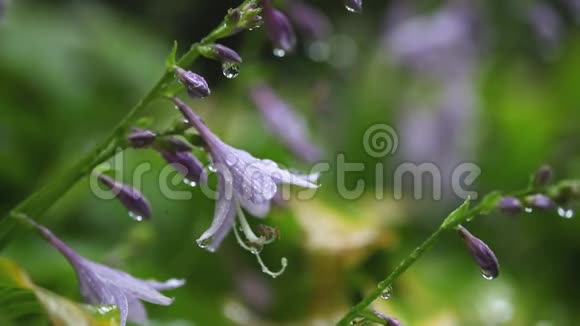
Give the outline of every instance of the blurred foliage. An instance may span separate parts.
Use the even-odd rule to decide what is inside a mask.
[[[129,182],[136,165],[148,161],[152,170],[143,175],[142,188],[154,207],[153,220],[136,224],[116,201],[103,201],[91,194],[87,180],[77,185],[39,219],[82,255],[123,269],[140,278],[184,277],[189,283],[171,294],[177,299],[170,307],[147,306],[153,325],[214,325],[329,324],[382,278],[437,226],[459,199],[415,202],[410,195],[401,200],[374,200],[373,186],[358,200],[344,201],[337,190],[334,157],[339,153],[370,168],[347,175],[346,184],[352,189],[358,180],[374,181],[375,165],[382,162],[390,172],[396,160],[375,159],[366,154],[362,142],[365,129],[376,122],[395,126],[405,108],[402,94],[412,88],[421,98],[430,96],[406,70],[392,63],[379,41],[391,3],[366,1],[363,16],[348,14],[338,1],[311,1],[331,18],[335,30],[329,41],[329,60],[320,63],[309,58],[309,44],[303,41],[294,55],[282,59],[274,58],[262,30],[246,32],[224,41],[244,57],[240,76],[230,81],[222,77],[218,63],[200,59],[191,68],[205,76],[212,87],[212,97],[192,104],[216,134],[232,145],[297,169],[307,169],[262,126],[259,114],[247,95],[249,86],[264,80],[308,119],[315,141],[324,149],[333,169],[321,178],[322,187],[313,200],[275,208],[264,223],[280,227],[281,240],[263,251],[266,263],[276,264],[282,255],[290,259],[286,274],[274,280],[261,273],[253,257],[240,249],[231,236],[215,255],[198,248],[193,240],[209,226],[214,204],[197,189],[178,182],[169,187],[192,195],[190,200],[170,200],[160,192],[158,179],[164,162],[153,150],[127,150],[118,178]],[[180,52],[216,25],[235,1],[117,1],[93,2],[12,0],[0,27],[0,209],[4,213],[44,183],[49,175],[65,168],[96,144],[160,76],[174,39],[180,43]],[[580,91],[580,33],[566,9],[556,6],[567,23],[556,52],[546,58],[524,19],[524,3],[491,1],[481,5],[482,24],[489,27],[475,69],[477,104],[472,131],[475,140],[470,158],[483,170],[476,187],[480,194],[496,189],[511,190],[524,187],[530,173],[543,163],[552,163],[559,176],[580,176]],[[492,283],[482,279],[458,237],[451,233],[395,284],[393,298],[374,305],[408,325],[572,325],[580,322],[580,283],[576,282],[580,259],[580,225],[577,219],[565,220],[552,213],[535,213],[520,217],[488,216],[470,225],[470,229],[494,249],[502,265],[502,275]],[[59,254],[32,234],[24,234],[1,253],[20,264],[36,284],[75,301],[81,301],[74,272]],[[171,124],[177,116],[167,103],[157,101],[145,112],[159,129]],[[440,1],[417,2],[423,12],[437,9]],[[392,180],[386,173],[385,198],[391,198]]]

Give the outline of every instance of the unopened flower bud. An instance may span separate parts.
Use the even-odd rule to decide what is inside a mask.
[[[296,37],[292,25],[286,16],[278,10],[272,7],[270,0],[263,0],[263,14],[267,33],[275,48],[275,54],[282,57],[286,52],[290,52],[294,49],[296,42]]]
[[[533,185],[536,187],[543,187],[547,185],[551,180],[553,175],[553,171],[551,167],[547,165],[544,165],[538,169],[534,176]]]
[[[357,13],[361,13],[362,11],[362,0],[344,0],[344,4],[346,9],[351,12]]]
[[[149,130],[144,129],[134,128],[128,136],[128,141],[130,146],[134,148],[142,148],[147,147],[154,142],[156,138],[156,134]]]
[[[203,164],[194,156],[189,152],[176,152],[160,150],[161,156],[179,172],[191,183],[192,182],[197,183],[201,182],[205,182],[204,178],[204,171]]]
[[[238,53],[232,49],[223,45],[219,44],[211,44],[213,45],[203,46],[199,47],[199,52],[204,56],[211,59],[218,60],[222,62],[226,62],[241,63],[242,59]]]
[[[190,71],[187,71],[179,67],[176,67],[176,74],[179,80],[186,88],[189,95],[194,99],[208,97],[211,93],[211,92],[207,83],[203,77],[197,74]]]
[[[156,146],[161,150],[172,152],[189,152],[194,148],[190,144],[176,137],[172,136],[164,137],[157,140]]]
[[[544,210],[550,209],[554,207],[554,203],[553,202],[548,196],[541,194],[536,194],[526,197],[526,202],[530,207],[539,209]]]
[[[484,278],[490,280],[496,278],[499,274],[499,263],[493,251],[481,240],[472,235],[468,230],[461,226],[460,225],[458,231],[460,235],[464,240],[469,250],[475,261],[480,268]]]
[[[513,215],[520,213],[522,210],[522,204],[520,200],[514,197],[508,196],[501,198],[497,206],[498,210],[502,212],[503,213]]]
[[[387,326],[402,326],[402,323],[398,320],[392,317],[386,315],[382,313],[377,311],[373,311],[374,314],[381,319],[384,320]]]
[[[150,204],[141,192],[130,186],[116,181],[110,177],[104,174],[99,174],[97,179],[113,192],[120,201],[129,211],[131,216],[137,220],[149,219],[151,215],[151,211]]]

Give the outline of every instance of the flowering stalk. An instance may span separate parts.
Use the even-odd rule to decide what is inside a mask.
[[[336,324],[340,326],[347,326],[356,318],[368,316],[368,306],[390,288],[395,281],[424,254],[425,254],[442,235],[448,231],[462,230],[461,224],[471,221],[475,217],[479,215],[488,214],[494,211],[504,212],[505,198],[509,198],[512,201],[517,198],[535,198],[541,195],[542,203],[549,197],[558,200],[567,205],[571,205],[579,200],[580,186],[578,180],[565,180],[544,190],[544,194],[538,194],[534,187],[528,187],[527,189],[511,194],[507,197],[503,197],[497,192],[493,192],[484,197],[479,204],[472,208],[469,208],[469,199],[447,217],[436,231],[431,234],[424,242],[413,250],[384,280],[380,282],[374,290],[367,295],[347,312],[343,318]],[[563,196],[567,198],[559,198]]]
[[[198,43],[194,43],[186,53],[173,63],[169,65],[157,82],[117,125],[103,142],[102,142],[72,166],[65,169],[63,173],[54,177],[42,188],[25,199],[11,210],[11,214],[19,214],[23,213],[32,216],[40,216],[80,180],[89,175],[94,168],[111,157],[119,150],[125,150],[130,144],[126,141],[126,136],[136,119],[153,100],[167,95],[170,82],[174,79],[175,72],[173,66],[187,67],[200,56],[199,48],[213,43],[217,40],[228,36],[238,31],[247,24],[246,10],[250,5],[255,4],[256,0],[245,0],[239,7],[230,12],[220,24]],[[232,12],[241,13],[243,19],[232,20]],[[175,94],[182,89],[172,87],[170,96]],[[1,223],[8,216],[0,215]],[[8,227],[4,223],[1,225]]]

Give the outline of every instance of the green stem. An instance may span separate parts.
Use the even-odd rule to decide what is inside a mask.
[[[444,226],[444,223],[419,246],[414,249],[387,277],[377,285],[377,287],[357,304],[350,309],[347,313],[336,325],[343,326],[350,325],[350,322],[355,318],[359,316],[364,317],[366,310],[372,302],[376,300],[384,292],[410,267],[426,252],[427,252],[440,237],[440,236],[447,231],[454,230],[456,226],[472,218],[482,212],[483,208],[483,204],[481,202],[480,205],[476,206],[462,214],[457,219],[455,223]]]
[[[84,177],[90,174],[95,167],[114,156],[117,151],[125,149],[127,146],[124,140],[125,135],[135,120],[151,102],[163,95],[163,91],[174,78],[173,69],[167,69],[157,82],[117,125],[107,137],[96,147],[63,173],[53,178],[45,186],[22,201],[11,210],[10,214],[26,214],[30,216],[39,216],[48,209],[71,188]],[[230,35],[234,27],[226,24],[224,19],[220,24],[198,43],[193,44],[190,48],[176,63],[180,66],[187,66],[194,62],[199,56],[198,47],[213,43],[218,39]],[[0,221],[6,218],[6,213],[0,216]],[[242,6],[250,1],[245,0]]]

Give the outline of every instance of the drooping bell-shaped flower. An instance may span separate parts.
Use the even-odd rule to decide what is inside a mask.
[[[465,242],[468,248],[476,263],[480,268],[483,277],[490,280],[496,278],[499,274],[499,263],[493,251],[481,240],[471,234],[466,228],[459,226],[458,231],[460,235]]]
[[[289,17],[300,32],[310,39],[318,40],[326,38],[331,32],[332,26],[328,17],[324,13],[312,6],[300,0],[293,0],[288,3],[287,12]]]
[[[273,7],[270,0],[262,0],[262,6],[263,10],[262,12],[264,19],[266,31],[275,48],[274,54],[278,56],[283,56],[287,53],[292,51],[296,44],[296,37],[292,25],[286,16],[280,11],[274,8]]]
[[[119,182],[104,174],[98,174],[98,180],[111,190],[123,205],[128,209],[131,216],[137,220],[141,221],[144,218],[149,219],[151,215],[151,208],[149,202],[141,192],[129,185]]]
[[[310,163],[314,162],[320,159],[320,150],[308,140],[308,130],[305,120],[286,103],[281,100],[274,92],[271,88],[265,85],[261,85],[255,87],[250,90],[250,96],[260,111],[267,126],[292,152],[303,160]]]
[[[170,305],[174,300],[164,295],[158,291],[172,289],[182,286],[186,282],[181,279],[172,279],[162,282],[138,279],[122,271],[114,269],[104,265],[96,263],[82,257],[64,243],[49,230],[43,226],[36,225],[38,230],[48,242],[60,252],[67,259],[74,269],[77,275],[80,291],[85,301],[91,304],[110,304],[115,305],[119,308],[121,320],[120,325],[124,326],[128,320],[140,323],[146,322],[147,318],[146,311],[141,301],[145,301],[160,305]]]
[[[275,162],[256,158],[246,152],[227,145],[211,132],[198,115],[193,112],[183,101],[174,97],[173,101],[189,123],[196,129],[206,144],[212,159],[218,178],[217,196],[214,220],[211,227],[198,239],[198,243],[209,250],[216,250],[225,235],[232,227],[236,213],[236,201],[254,215],[261,216],[266,215],[270,201],[275,195],[280,184],[292,184],[307,188],[315,188],[319,186],[313,183],[318,175],[299,175],[280,168]]]
[[[185,86],[188,93],[191,97],[195,99],[202,98],[209,96],[211,93],[210,89],[207,83],[203,77],[197,74],[190,71],[187,71],[177,66],[175,69],[178,80]]]

